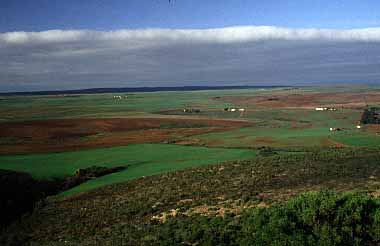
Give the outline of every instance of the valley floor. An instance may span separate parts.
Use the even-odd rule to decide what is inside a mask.
[[[175,92],[159,92],[124,94],[103,94],[68,96],[17,96],[0,98],[0,169],[24,172],[39,180],[50,180],[66,178],[74,175],[78,169],[94,167],[127,167],[122,171],[93,179],[40,203],[34,213],[9,227],[1,239],[9,242],[17,238],[24,242],[33,242],[44,245],[68,243],[90,245],[99,242],[112,245],[112,240],[121,240],[127,244],[136,245],[157,243],[165,221],[176,216],[190,218],[199,215],[209,218],[242,213],[248,209],[265,208],[286,201],[300,193],[328,189],[339,191],[361,190],[375,198],[380,192],[380,170],[378,166],[380,141],[380,125],[359,123],[365,107],[380,105],[380,87],[317,87]],[[333,108],[335,110],[317,111],[317,107]]]

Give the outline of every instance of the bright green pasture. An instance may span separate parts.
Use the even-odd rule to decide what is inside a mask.
[[[314,147],[338,144],[354,147],[380,147],[380,136],[372,132],[368,132],[364,130],[359,130],[352,128],[345,128],[340,132],[330,132],[328,128],[316,127],[304,129],[293,129],[281,127],[277,128],[263,127],[250,127],[231,131],[199,135],[194,137],[200,139],[203,144],[224,147],[251,147],[268,146],[284,148],[289,147]]]
[[[348,146],[357,147],[380,147],[380,136],[376,134],[363,131],[364,130],[354,130],[356,131],[346,132],[340,132],[333,135],[332,138],[335,141],[339,142]]]
[[[67,176],[73,175],[76,169],[83,168],[95,165],[108,167],[123,166],[129,166],[126,170],[122,172],[113,174],[87,182],[65,193],[70,194],[84,191],[104,185],[120,182],[144,176],[154,175],[170,171],[191,167],[210,164],[215,164],[230,160],[247,159],[254,157],[256,153],[252,150],[242,149],[230,149],[198,147],[191,147],[162,144],[142,144],[140,145],[132,145],[124,147],[116,147],[82,151],[44,154],[26,155],[0,156],[0,168],[5,169],[28,172],[38,179],[61,178]]]
[[[268,146],[279,147],[284,147],[325,146],[333,143],[330,140],[348,145],[371,146],[376,145],[376,139],[374,134],[356,131],[355,127],[360,119],[361,115],[361,110],[341,109],[337,111],[316,111],[313,109],[260,109],[247,112],[246,117],[250,119],[255,126],[223,132],[206,134],[190,137],[199,139],[205,144],[228,147]],[[343,132],[330,132],[329,128],[342,128]],[[362,144],[353,144],[357,139],[361,139]]]
[[[338,111],[316,111],[313,109],[276,109],[269,108],[265,109],[260,109],[252,110],[246,113],[246,118],[265,122],[270,125],[279,126],[277,125],[292,127],[295,123],[299,126],[304,125],[310,125],[313,127],[339,127],[341,128],[346,127],[350,128],[356,125],[359,120],[360,120],[362,112],[361,110],[343,109],[338,109]]]

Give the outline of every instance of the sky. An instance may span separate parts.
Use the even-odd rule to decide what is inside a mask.
[[[104,87],[172,86],[197,85],[294,85],[360,83],[380,84],[380,1],[374,0],[310,0],[268,0],[264,1],[244,0],[170,0],[64,0],[0,0],[0,92],[69,89]]]

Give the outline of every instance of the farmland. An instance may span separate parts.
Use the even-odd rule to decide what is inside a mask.
[[[118,165],[130,165],[126,175],[114,174],[96,181],[89,182],[88,187],[98,187],[92,183],[109,184],[104,180],[114,180],[120,181],[160,173],[144,166],[150,163],[155,169],[168,171],[203,164],[215,164],[224,161],[252,158],[257,148],[270,147],[280,150],[326,147],[380,147],[379,129],[372,125],[365,126],[361,129],[355,129],[367,103],[375,106],[380,104],[380,90],[376,87],[350,87],[320,87],[224,90],[106,94],[32,96],[2,97],[0,101],[1,106],[0,133],[0,161],[3,169],[28,172],[38,179],[60,178],[72,175],[76,169],[93,165],[113,166]],[[315,111],[314,108],[319,106],[334,107],[338,111]],[[224,108],[244,108],[245,112],[228,112]],[[183,112],[184,108],[200,109],[196,114]],[[343,131],[331,132],[328,128],[342,127]],[[147,173],[132,174],[139,169],[146,169]],[[177,157],[176,153],[183,157],[183,161]]]
[[[68,176],[73,175],[77,169],[89,167],[95,163],[101,166],[109,167],[124,166],[128,167],[125,171],[113,174],[87,182],[65,193],[66,195],[84,191],[104,185],[135,179],[140,177],[159,174],[164,172],[197,166],[220,163],[226,161],[241,159],[241,160],[253,158],[255,155],[255,151],[242,149],[230,149],[180,146],[160,144],[142,144],[140,145],[131,145],[124,147],[117,147],[83,151],[30,155],[0,156],[0,160],[3,169],[28,172],[36,179],[45,179],[62,178]]]
[[[261,206],[268,207],[289,200],[303,192],[331,189],[347,192],[357,189],[372,196],[379,193],[380,171],[378,166],[380,141],[380,126],[375,124],[360,125],[362,114],[367,107],[380,106],[380,88],[375,86],[345,86],[341,87],[322,87],[278,88],[167,92],[150,92],[32,96],[0,96],[0,169],[25,173],[37,180],[46,181],[61,180],[75,176],[77,170],[95,166],[108,168],[127,167],[120,171],[94,178],[46,199],[43,206],[25,219],[25,224],[14,224],[15,238],[30,235],[37,244],[55,240],[59,231],[64,231],[60,239],[75,244],[86,241],[107,240],[107,235],[132,245],[156,244],[160,234],[166,235],[165,226],[190,230],[181,221],[192,221],[203,226],[202,218],[197,218],[198,214],[215,217],[216,213],[246,215],[244,211]],[[184,219],[165,225],[151,219],[165,217],[173,210],[180,211],[179,217]],[[180,241],[195,243],[193,236],[181,235]],[[107,217],[106,224],[100,225],[95,217]],[[65,214],[70,222],[57,223]],[[317,107],[333,108],[335,110],[315,111]],[[321,194],[335,200],[341,195]],[[77,228],[70,228],[69,223],[82,224]],[[92,232],[87,227],[102,228]],[[142,234],[143,229],[150,231],[149,235]],[[226,225],[237,221],[227,219]],[[42,225],[34,231],[37,221]],[[104,211],[103,207],[110,207],[110,211]]]

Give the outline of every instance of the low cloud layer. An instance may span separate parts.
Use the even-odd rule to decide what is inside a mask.
[[[253,85],[331,83],[380,83],[380,28],[341,30],[317,29],[293,29],[274,27],[229,27],[228,28],[193,30],[165,29],[122,30],[105,32],[86,30],[53,30],[41,32],[16,32],[0,34],[0,91],[48,90],[101,87],[170,86],[193,85]]]

